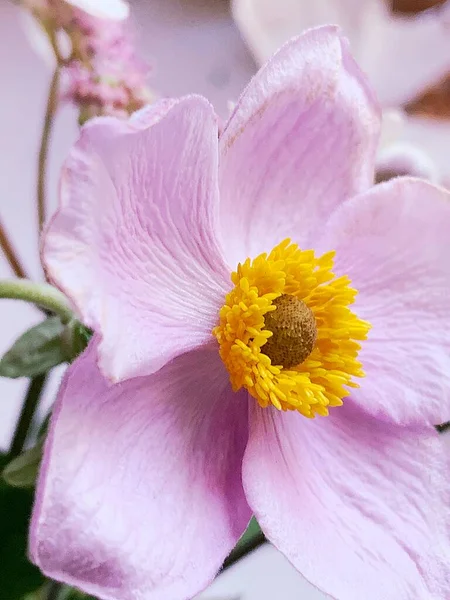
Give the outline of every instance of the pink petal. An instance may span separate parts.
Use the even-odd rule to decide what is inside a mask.
[[[163,101],[126,123],[113,118],[96,119],[84,129],[65,166],[61,189],[61,207],[48,228],[44,245],[44,259],[51,278],[74,302],[86,324],[100,333],[103,339],[99,347],[101,370],[114,381],[154,372],[177,355],[209,342],[223,298],[229,286],[229,274],[223,263],[214,232],[218,200],[217,177],[217,121],[211,106],[203,98],[191,96],[174,103]]]
[[[31,557],[49,577],[74,585],[103,600],[187,600],[210,582],[248,523],[250,514],[242,489],[241,464],[247,437],[247,404],[245,394],[231,394],[227,376],[216,353],[207,349],[197,350],[178,358],[155,375],[110,386],[95,366],[96,349],[93,343],[68,371],[60,393],[45,453],[31,529]]]
[[[273,52],[291,37],[309,28],[331,23],[339,25],[350,42],[352,53],[374,87],[383,106],[397,106],[411,100],[447,73],[450,68],[449,6],[406,17],[393,15],[384,0],[252,0],[233,0],[234,17],[257,61],[261,64],[270,57]]]
[[[448,463],[442,443],[433,429],[415,431],[378,421],[362,412],[349,400],[346,405],[333,411],[329,417],[309,420],[295,413],[279,413],[274,409],[261,409],[252,401],[249,443],[244,457],[243,478],[247,498],[264,532],[309,581],[338,600],[425,600],[446,598],[450,556],[448,521],[449,509]]]
[[[369,192],[345,204],[331,219],[318,246],[319,251],[336,249],[335,272],[351,277],[353,287],[359,291],[355,309],[359,316],[369,321],[372,325],[368,340],[362,343],[361,361],[367,376],[361,382],[361,388],[352,393],[353,398],[367,411],[379,417],[392,419],[399,423],[436,424],[450,420],[450,192],[426,182],[408,178],[400,178],[374,188]]]
[[[268,250],[288,236],[301,245],[305,245],[326,217],[348,197],[368,188],[373,180],[375,151],[377,146],[380,118],[378,107],[345,44],[333,26],[310,31],[285,45],[253,79],[241,97],[221,138],[221,221],[223,237],[227,242],[227,259],[233,267],[238,261]]]

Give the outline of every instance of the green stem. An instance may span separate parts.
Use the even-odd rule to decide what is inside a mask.
[[[8,235],[5,227],[0,219],[0,246],[12,270],[17,277],[24,278],[27,276],[23,266],[13,245],[11,240]]]
[[[73,317],[72,311],[66,298],[59,290],[48,284],[42,283],[37,283],[24,279],[18,279],[14,280],[8,279],[6,280],[0,280],[0,298],[15,299],[29,302],[52,312],[60,317],[63,324],[68,323]]]
[[[10,460],[20,455],[24,448],[43,389],[45,385],[47,374],[42,374],[31,379],[14,434],[8,455]]]
[[[58,62],[51,80],[44,121],[38,158],[37,202],[39,234],[41,232],[46,219],[45,190],[48,152],[52,127],[58,104],[59,83],[61,67]]]

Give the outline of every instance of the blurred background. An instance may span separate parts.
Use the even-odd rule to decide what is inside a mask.
[[[224,120],[245,85],[261,63],[286,39],[308,27],[331,22],[339,23],[349,37],[353,52],[368,75],[385,109],[384,127],[378,172],[379,180],[401,173],[418,174],[447,186],[450,143],[450,13],[448,2],[425,0],[397,0],[389,4],[381,0],[237,0],[232,6],[228,0],[135,0],[131,3],[131,21],[139,55],[152,66],[148,82],[156,96],[177,96],[195,92],[206,96]],[[39,262],[35,200],[38,151],[48,90],[53,68],[52,55],[31,29],[22,9],[9,0],[0,0],[0,196],[1,218],[28,274],[35,279],[44,278]],[[252,600],[318,600],[325,597],[306,583],[277,551],[264,544],[238,564],[225,571],[201,598],[205,600],[233,599]],[[65,103],[57,114],[50,147],[47,192],[49,215],[56,206],[58,174],[67,151],[77,135],[77,109]],[[20,411],[27,381],[0,378],[0,449],[7,449]],[[28,305],[2,300],[0,354],[4,353],[21,333],[40,320],[39,312]],[[42,414],[49,410],[64,368],[56,368],[47,384]],[[0,277],[12,277],[8,263],[0,253]]]

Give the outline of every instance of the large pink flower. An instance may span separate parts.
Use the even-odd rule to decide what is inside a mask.
[[[433,425],[450,417],[450,201],[448,192],[420,180],[400,179],[371,188],[380,112],[364,80],[335,28],[314,29],[283,47],[249,84],[219,138],[216,114],[206,100],[196,96],[155,104],[126,122],[104,117],[86,125],[66,164],[62,179],[61,206],[47,232],[43,253],[50,277],[71,297],[85,323],[97,332],[88,349],[68,370],[54,412],[43,463],[31,529],[31,556],[45,573],[107,600],[181,600],[190,598],[210,582],[254,513],[267,536],[311,582],[336,598],[348,600],[426,600],[446,597],[450,562],[448,473],[444,453]],[[268,324],[279,317],[283,297],[296,315],[304,314],[301,349],[311,352],[301,365],[289,367],[298,346],[286,348]],[[358,390],[352,377],[362,374],[356,355],[368,328],[364,318],[373,326],[358,358],[367,373]],[[272,357],[281,349],[287,350],[280,364],[263,352],[272,339]],[[348,306],[354,297],[346,275],[358,291],[355,316]],[[288,236],[304,250],[283,241]]]

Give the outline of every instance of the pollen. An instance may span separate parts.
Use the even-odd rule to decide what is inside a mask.
[[[265,326],[272,334],[264,346],[264,352],[271,360],[272,364],[278,364],[286,368],[294,367],[302,363],[311,353],[314,347],[317,335],[314,315],[307,305],[295,296],[287,294],[283,294],[272,302],[277,308],[265,316]]]
[[[294,410],[306,417],[328,416],[330,407],[340,406],[353,388],[359,387],[354,379],[365,376],[358,357],[362,341],[366,339],[371,325],[357,316],[350,308],[357,294],[348,277],[335,275],[333,271],[334,251],[316,258],[314,250],[302,250],[288,239],[282,242],[268,254],[264,253],[239,265],[231,277],[233,288],[227,295],[219,314],[219,324],[212,331],[219,344],[219,353],[228,372],[233,390],[247,389],[261,407],[273,406],[282,411]]]

